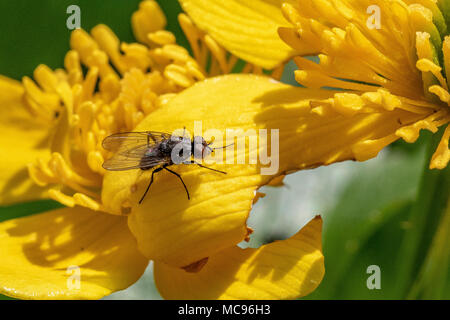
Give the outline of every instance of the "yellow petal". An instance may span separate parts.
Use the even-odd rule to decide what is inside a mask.
[[[435,152],[432,157],[432,159],[430,165],[430,169],[442,169],[446,168],[447,165],[450,160],[450,151],[449,147],[450,133],[450,125],[448,125],[444,132],[443,136]]]
[[[295,51],[285,44],[278,36],[278,27],[290,25],[282,15],[281,8],[282,2],[297,3],[293,0],[249,0],[245,1],[233,0],[222,1],[216,0],[180,0],[181,5],[199,28],[207,32],[222,46],[233,54],[244,60],[268,69],[273,68],[294,55]]]
[[[128,230],[125,218],[96,212],[83,208],[66,208],[18,219],[10,220],[0,223],[0,293],[13,297],[24,299],[97,299],[116,291],[126,288],[135,282],[143,274],[148,262],[137,250],[136,241]]]
[[[131,231],[137,238],[140,250],[147,258],[178,267],[183,267],[235,245],[247,237],[246,221],[254,199],[257,188],[268,183],[276,176],[297,170],[355,158],[367,159],[374,156],[385,146],[397,138],[383,139],[393,134],[401,125],[404,116],[410,113],[401,110],[345,115],[334,112],[327,116],[321,116],[311,111],[311,100],[322,100],[331,97],[336,91],[317,90],[294,87],[260,76],[235,74],[205,80],[173,97],[168,103],[153,112],[138,125],[134,131],[159,131],[171,133],[178,128],[181,135],[184,126],[191,135],[202,135],[208,142],[211,138],[207,131],[214,128],[225,136],[228,129],[240,129],[253,138],[263,136],[258,129],[266,129],[268,133],[267,141],[270,147],[272,136],[276,142],[276,131],[270,136],[272,129],[279,130],[279,157],[272,157],[273,173],[261,172],[262,168],[268,171],[269,164],[261,164],[261,157],[267,151],[261,143],[257,149],[248,145],[239,153],[239,157],[247,155],[246,164],[238,164],[236,150],[231,164],[210,165],[215,169],[226,171],[226,175],[190,165],[175,165],[170,168],[181,175],[190,192],[191,200],[187,199],[183,186],[177,177],[165,171],[155,173],[155,180],[142,204],[137,205],[150,181],[151,171],[134,170],[106,173],[103,181],[102,200],[108,211],[117,214],[130,213],[129,224]],[[249,155],[259,155],[259,164],[249,164]],[[226,141],[216,137],[213,146],[224,146]],[[201,121],[202,131],[194,133],[195,121]],[[365,141],[371,141],[368,148],[354,148]],[[227,157],[233,148],[224,149]],[[272,155],[276,155],[274,143]]]
[[[161,263],[155,263],[154,275],[156,284],[161,295],[167,299],[250,299],[254,300],[265,299],[294,299],[311,293],[320,283],[324,274],[324,260],[321,250],[321,236],[322,222],[321,217],[317,217],[296,234],[287,240],[273,242],[256,249],[252,248],[243,249],[236,247],[226,249],[211,257],[201,271],[194,273],[189,273],[181,269],[171,267]]]
[[[0,76],[0,128],[1,132],[0,139],[0,204],[4,205],[16,202],[38,199],[44,197],[44,189],[38,186],[29,179],[27,164],[34,161],[37,157],[49,155],[48,140],[49,128],[41,123],[36,122],[34,117],[29,113],[23,99],[24,90],[22,86],[19,82]]]

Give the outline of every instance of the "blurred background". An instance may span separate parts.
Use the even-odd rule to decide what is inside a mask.
[[[282,187],[265,187],[259,190],[267,195],[253,206],[248,225],[255,230],[250,242],[241,245],[254,247],[293,235],[313,217],[318,214],[322,215],[324,222],[323,242],[326,268],[325,278],[317,290],[305,299],[450,299],[450,226],[443,221],[450,188],[449,169],[440,172],[427,170],[430,154],[430,149],[437,139],[424,132],[418,142],[412,145],[400,141],[385,149],[374,159],[363,163],[347,162],[300,172],[287,176]],[[0,1],[0,74],[19,80],[24,76],[32,76],[34,68],[40,64],[45,64],[52,68],[62,67],[64,55],[68,51],[70,31],[66,28],[67,6],[75,4],[81,8],[81,28],[89,30],[98,23],[107,24],[123,42],[134,42],[130,24],[131,14],[138,8],[139,0],[86,0],[82,1],[52,0],[31,1],[27,0]],[[126,290],[115,293],[105,299],[162,299],[154,287],[151,263],[144,276],[135,284]],[[0,208],[0,221],[41,212],[62,206],[54,201],[40,201]],[[168,19],[168,29],[176,35],[178,43],[189,49],[187,42],[178,25],[177,16],[181,10],[176,0],[158,0]],[[288,63],[282,81],[296,85],[293,79],[294,64]],[[373,271],[371,266],[379,266],[380,276],[379,288],[371,288]]]

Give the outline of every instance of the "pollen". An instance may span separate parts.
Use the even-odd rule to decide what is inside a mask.
[[[90,34],[80,29],[73,32],[70,39],[71,50],[67,53],[64,62],[64,69],[53,70],[43,65],[38,66],[34,73],[34,80],[25,76],[22,81],[25,91],[25,99],[30,115],[40,120],[51,128],[52,134],[50,141],[52,153],[49,158],[39,158],[28,165],[29,175],[36,184],[49,187],[49,197],[69,207],[77,205],[87,207],[94,210],[104,210],[101,200],[101,192],[104,170],[101,165],[108,156],[101,144],[104,138],[110,134],[125,131],[131,131],[147,115],[169,101],[171,96],[205,78],[206,74],[195,59],[190,56],[187,50],[176,44],[174,35],[165,29],[166,19],[155,1],[143,1],[138,12],[133,15],[132,22],[135,35],[142,43],[121,43],[114,33],[105,25],[99,25],[92,29]],[[82,65],[87,66],[87,72],[83,72]]]
[[[35,183],[49,189],[48,196],[69,207],[77,205],[87,207],[93,210],[105,210],[101,198],[104,170],[101,164],[110,156],[102,147],[102,142],[109,134],[131,131],[148,115],[167,103],[179,92],[208,77],[232,72],[239,59],[229,54],[212,38],[198,29],[187,15],[180,13],[179,22],[192,47],[193,56],[184,48],[176,44],[176,38],[172,33],[164,29],[167,22],[163,12],[154,0],[141,1],[139,10],[134,13],[131,20],[134,34],[139,43],[124,43],[105,25],[97,25],[89,33],[81,29],[73,31],[70,38],[71,49],[65,56],[63,69],[52,70],[44,65],[37,66],[32,79],[25,76],[22,81],[25,91],[24,98],[31,116],[36,118],[50,128],[52,135],[49,142],[51,146],[51,157],[36,159],[28,165],[29,175]],[[262,69],[247,63],[244,68],[245,72],[262,73]],[[129,204],[124,203],[122,213],[129,213]],[[282,69],[278,68],[273,74],[280,77]]]

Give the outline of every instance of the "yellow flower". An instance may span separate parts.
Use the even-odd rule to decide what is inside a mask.
[[[24,76],[22,83],[0,77],[0,125],[2,129],[0,171],[0,202],[6,204],[29,200],[52,198],[67,207],[61,209],[0,223],[0,293],[19,298],[30,299],[99,298],[129,286],[141,276],[150,260],[154,260],[156,285],[164,298],[209,299],[229,298],[246,299],[291,299],[308,294],[316,288],[325,273],[321,248],[321,220],[318,216],[291,238],[255,248],[241,249],[237,245],[251,234],[246,222],[258,188],[293,170],[322,163],[332,155],[325,145],[329,136],[319,116],[309,116],[310,102],[332,98],[329,92],[296,88],[275,81],[281,74],[282,64],[272,67],[272,76],[239,74],[210,78],[215,75],[229,73],[239,60],[226,52],[212,37],[196,28],[188,16],[180,14],[179,21],[191,44],[194,57],[175,43],[175,36],[164,29],[166,20],[155,1],[146,0],[132,18],[134,32],[140,43],[121,43],[108,27],[99,24],[89,34],[82,30],[73,31],[70,39],[71,49],[66,55],[63,69],[52,70],[42,65],[35,69],[34,80]],[[110,156],[101,146],[104,137],[117,132],[150,130],[169,132],[184,127],[191,132],[200,119],[205,130],[248,129],[281,129],[279,150],[280,160],[278,172],[262,176],[260,164],[238,165],[217,164],[213,166],[228,173],[223,175],[194,166],[181,165],[174,167],[189,187],[192,200],[187,200],[182,186],[175,177],[164,172],[157,175],[156,185],[141,205],[137,203],[148,183],[151,173],[142,171],[105,172],[101,164]],[[262,74],[262,68],[247,62],[244,72]],[[252,148],[247,144],[244,151],[250,156],[259,153],[263,147]],[[315,133],[307,138],[300,129],[312,125]],[[355,128],[354,137],[366,132],[364,128]],[[311,147],[322,142],[322,148]]]
[[[319,136],[310,120],[314,114],[334,139],[323,146],[324,150],[334,149],[334,154],[323,158],[316,164],[326,164],[347,159],[366,160],[377,155],[381,149],[400,138],[408,142],[416,141],[422,128],[436,133],[439,127],[448,124],[450,120],[450,2],[446,0],[429,1],[399,0],[304,0],[256,0],[245,2],[234,0],[227,1],[211,0],[179,0],[184,9],[201,29],[207,32],[219,43],[235,55],[266,68],[270,68],[292,57],[299,68],[295,73],[296,81],[310,89],[329,88],[341,89],[325,99],[315,99],[310,102],[310,114],[300,118],[298,129],[304,132],[304,136]],[[430,162],[430,168],[445,168],[450,159],[449,141],[450,127],[447,126],[440,143]],[[304,57],[310,55],[318,55],[318,64]],[[323,144],[316,143],[315,153]],[[363,134],[353,135],[360,130],[365,130]],[[307,143],[303,152],[310,151]],[[277,38],[277,31],[284,44]]]

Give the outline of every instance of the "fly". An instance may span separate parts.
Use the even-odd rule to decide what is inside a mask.
[[[177,164],[195,164],[203,168],[211,170],[219,173],[226,174],[226,172],[210,168],[199,163],[194,159],[202,159],[208,155],[216,149],[209,146],[213,142],[207,143],[203,137],[199,136],[193,138],[192,140],[183,136],[172,135],[167,133],[151,131],[144,132],[129,132],[113,134],[105,138],[102,144],[104,149],[114,153],[113,157],[107,160],[103,164],[103,168],[112,171],[120,171],[136,169],[145,170],[153,169],[150,181],[145,192],[141,198],[139,204],[143,201],[153,182],[155,173],[165,170],[178,177],[184,186],[188,199],[190,199],[189,191],[182,178],[179,174],[167,167]]]

